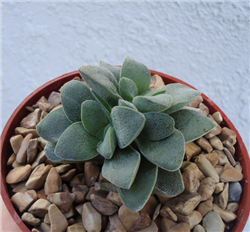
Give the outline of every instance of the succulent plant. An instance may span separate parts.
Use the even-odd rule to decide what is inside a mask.
[[[212,120],[186,105],[196,99],[202,93],[198,91],[181,84],[169,84],[158,90],[149,91],[151,75],[147,67],[134,59],[127,57],[121,67],[116,67],[100,60],[99,66],[90,65],[79,67],[79,73],[86,83],[74,80],[67,82],[61,89],[61,97],[62,107],[54,110],[45,117],[37,126],[37,131],[39,135],[48,141],[44,151],[49,159],[56,162],[78,162],[90,160],[101,155],[105,159],[102,168],[102,176],[115,185],[123,203],[131,210],[138,211],[143,208],[153,191],[160,196],[173,197],[183,192],[184,186],[180,170],[185,155],[185,144],[201,137],[217,126]]]

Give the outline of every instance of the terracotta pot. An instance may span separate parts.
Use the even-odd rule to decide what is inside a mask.
[[[22,221],[17,213],[10,200],[9,194],[10,188],[6,184],[6,176],[10,169],[6,164],[9,157],[12,153],[12,149],[9,142],[11,137],[14,133],[15,128],[19,125],[20,122],[27,114],[26,106],[30,106],[36,103],[40,98],[42,96],[48,97],[52,91],[58,91],[63,84],[70,80],[79,75],[78,70],[70,73],[63,75],[48,82],[36,90],[27,97],[16,109],[8,121],[2,133],[1,138],[1,193],[3,201],[7,209],[21,231],[30,231]],[[244,228],[249,216],[250,208],[250,188],[249,184],[250,180],[250,170],[249,172],[250,162],[249,157],[245,146],[240,135],[232,123],[216,104],[211,100],[203,94],[201,95],[204,99],[204,104],[209,107],[210,113],[215,113],[213,112],[219,111],[224,119],[224,126],[225,126],[235,131],[237,135],[237,142],[235,146],[236,150],[236,159],[240,160],[243,170],[244,179],[241,182],[243,189],[242,195],[239,208],[237,212],[237,219],[235,224],[231,232],[241,232]],[[151,71],[151,74],[157,74],[161,76],[166,84],[171,83],[175,83],[177,82],[188,86],[194,88],[188,84],[178,79],[168,75],[154,71]],[[3,223],[8,223],[7,221]]]

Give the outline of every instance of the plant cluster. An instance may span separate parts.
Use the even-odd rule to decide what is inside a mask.
[[[185,144],[199,138],[214,128],[216,123],[187,105],[199,96],[201,92],[180,84],[169,84],[159,90],[149,91],[151,76],[149,69],[141,63],[127,56],[121,68],[114,66],[100,60],[99,66],[87,65],[79,68],[79,73],[86,83],[74,80],[67,82],[61,89],[61,97],[62,107],[50,112],[37,126],[37,133],[48,142],[45,148],[45,153],[50,160],[57,162],[80,162],[90,160],[101,155],[105,159],[102,168],[102,176],[115,185],[123,203],[130,209],[138,212],[146,203],[153,191],[157,194],[162,196],[173,197],[181,193],[184,187],[180,169],[185,153]]]

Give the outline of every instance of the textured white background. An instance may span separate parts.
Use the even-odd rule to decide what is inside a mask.
[[[166,73],[188,82],[211,98],[226,114],[235,125],[249,150],[249,122],[250,118],[249,109],[250,82],[249,77],[249,14],[250,10],[248,1],[237,1],[233,2],[94,2],[72,2],[48,3],[44,2],[2,3],[2,41],[1,112],[1,131],[14,110],[25,97],[42,84],[62,74],[72,71],[85,64],[98,64],[98,60],[103,60],[113,64],[122,64],[123,59],[128,55],[140,61],[152,69]],[[244,231],[250,231],[249,224]]]

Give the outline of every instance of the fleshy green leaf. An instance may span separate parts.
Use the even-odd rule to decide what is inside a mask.
[[[105,135],[104,140],[98,145],[97,150],[104,158],[109,159],[113,156],[115,150],[117,145],[116,136],[115,132],[112,126],[110,124],[109,127],[106,132]]]
[[[150,161],[156,165],[164,169],[165,170],[171,171],[175,171],[180,168],[181,165],[184,157],[185,151],[185,141],[183,136],[180,131],[176,130],[175,130],[173,134],[166,138],[162,140],[158,141],[150,141],[140,136],[137,139],[137,144],[142,154]]]
[[[142,130],[144,126],[145,122],[145,116],[141,113],[137,111],[131,109],[127,107],[119,106],[113,108],[111,112],[111,116],[112,124],[115,130],[119,148],[124,148],[131,144],[140,133]]]
[[[109,124],[109,120],[108,116],[99,103],[95,101],[91,100],[86,100],[86,101],[82,103],[81,116],[82,121],[83,125],[88,132],[93,135],[96,135],[99,130]]]
[[[150,112],[154,111],[156,112],[160,112],[164,111],[170,107],[172,103],[172,99],[171,95],[165,94],[159,94],[161,95],[151,96],[136,96],[133,100],[132,102],[136,107],[139,111],[144,113],[146,112]]]
[[[145,91],[145,92],[140,95],[142,96],[156,96],[157,95],[166,93],[166,90],[162,89],[156,89],[158,90]]]
[[[68,118],[72,123],[81,121],[81,105],[83,101],[88,100],[94,100],[94,99],[88,87],[82,82],[74,80],[72,80],[63,85],[61,89],[61,100],[65,113]]]
[[[56,143],[61,135],[71,124],[71,123],[66,116],[62,107],[61,107],[57,109],[48,114],[44,119],[37,124],[36,128],[37,132],[40,136],[46,140],[51,142]]]
[[[142,158],[140,166],[138,172],[134,181],[130,189],[125,189],[117,187],[117,190],[121,199],[125,206],[131,210],[136,212],[142,209],[149,199],[154,189],[154,188],[157,178],[158,167],[145,159]]]
[[[175,172],[170,172],[160,168],[158,168],[158,175],[157,180],[155,186],[154,193],[158,195],[159,196],[170,197],[174,197],[181,193],[184,189],[184,185],[182,177],[180,170],[174,171]]]
[[[123,149],[116,149],[115,153],[111,159],[106,159],[102,168],[102,173],[103,177],[110,181],[112,183],[119,187],[128,189],[129,188],[130,188],[134,180],[138,170],[140,163],[141,160],[140,153],[134,149],[130,146]]]
[[[103,107],[105,109],[106,109],[107,112],[110,113],[112,108],[108,103],[104,100],[93,90],[91,90],[92,93],[96,101],[100,103]]]
[[[61,163],[65,162],[66,161],[60,158],[61,157],[56,156],[54,152],[55,150],[56,143],[47,142],[45,147],[44,150],[46,155],[48,159],[54,162]]]
[[[138,95],[138,90],[136,85],[135,82],[128,78],[124,77],[123,76],[120,80],[119,85],[119,91],[122,98],[127,101],[132,102],[133,98]]]
[[[128,107],[132,109],[137,111],[137,108],[134,106],[135,105],[130,102],[126,101],[122,99],[119,99],[118,104],[118,106],[121,106]]]
[[[193,141],[201,137],[206,134],[214,128],[215,128],[217,124],[212,120],[198,112],[197,112],[193,110],[183,109],[175,112],[170,115],[175,121],[175,128],[181,131],[185,139],[185,142],[188,143]]]
[[[196,99],[196,98],[202,93],[189,87],[178,83],[174,83],[176,84],[169,84],[162,88],[161,90],[166,90],[166,93],[171,95],[173,97],[173,101],[171,107],[165,111],[167,112],[165,113],[169,114],[174,112],[190,103]]]
[[[74,161],[85,161],[93,158],[97,156],[98,156],[98,152],[96,150],[97,145],[99,141],[95,138],[97,137],[91,135],[86,131],[81,122],[78,122],[73,124],[65,130],[65,131],[61,136],[56,146],[55,150],[55,154],[61,158],[65,160]]]
[[[114,76],[110,71],[105,68],[97,66],[89,65],[85,66],[83,66],[79,68],[79,72],[81,76],[98,95],[111,106],[115,106],[118,104],[118,100],[121,98],[118,93],[118,84]]]
[[[154,112],[147,112],[149,113],[144,113],[146,120],[144,127],[140,135],[141,136],[149,140],[154,141],[160,140],[165,138],[169,136],[173,133],[175,129],[174,126],[174,120],[168,115],[164,113]]]
[[[105,68],[109,70],[113,74],[117,81],[118,83],[120,79],[120,77],[121,68],[120,67],[116,67],[116,66],[110,64],[103,61],[99,61],[99,64],[100,66]]]
[[[144,92],[147,91],[150,85],[151,76],[150,72],[147,67],[143,64],[129,57],[126,57],[123,63],[121,71],[121,77],[126,77],[134,81],[138,89],[138,93],[139,95]]]

